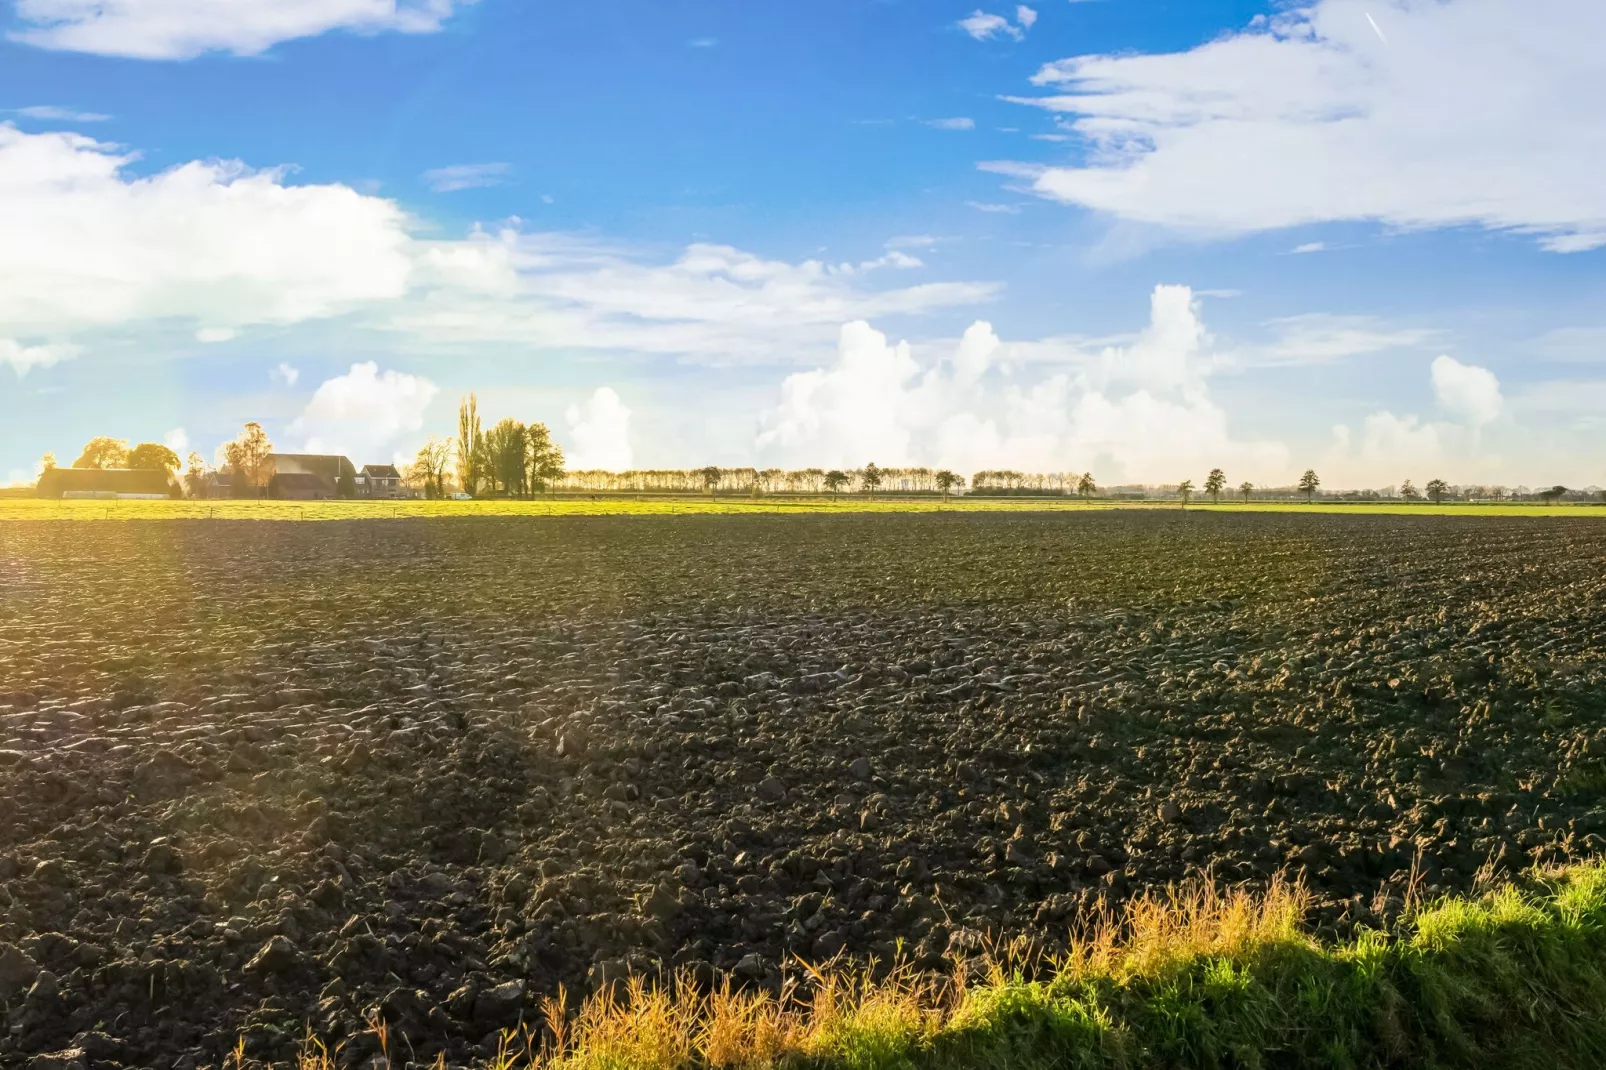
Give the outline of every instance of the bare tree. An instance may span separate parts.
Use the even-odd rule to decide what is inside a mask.
[[[1182,508],[1186,508],[1191,498],[1194,489],[1194,485],[1191,480],[1184,480],[1178,486],[1177,490],[1182,502]]]
[[[202,497],[206,490],[207,468],[206,462],[200,453],[192,451],[187,457],[187,470],[184,477],[185,484],[191,497],[196,498]]]
[[[458,435],[456,455],[458,486],[469,495],[477,494],[482,477],[483,460],[481,423],[477,407],[477,396],[471,393],[460,401],[458,420]]]
[[[248,487],[254,496],[259,496],[262,488],[271,476],[271,457],[273,445],[260,424],[253,421],[245,424],[241,434],[235,439],[222,445],[221,451],[226,465],[230,469],[238,483],[236,495]]]
[[[433,435],[419,450],[412,466],[412,476],[425,498],[440,499],[446,496],[445,486],[447,473],[453,461],[454,447],[450,440]]]

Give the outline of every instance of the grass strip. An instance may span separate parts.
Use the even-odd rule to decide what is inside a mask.
[[[1099,924],[1061,960],[1029,970],[1007,968],[1008,953],[940,980],[899,970],[879,980],[822,970],[781,997],[723,989],[701,993],[688,983],[618,985],[571,1009],[562,995],[545,1003],[542,1026],[507,1035],[493,1070],[700,1070],[704,1068],[793,1068],[808,1070],[1098,1070],[1106,1068],[1335,1068],[1510,1068],[1514,1070],[1592,1070],[1606,1065],[1606,866],[1596,862],[1539,872],[1476,895],[1412,907],[1392,932],[1365,931],[1343,945],[1323,945],[1302,928],[1309,898],[1298,886],[1277,883],[1261,897],[1199,888],[1138,899],[1119,917]],[[332,1067],[336,1057],[313,1044],[302,1059],[302,1070]]]

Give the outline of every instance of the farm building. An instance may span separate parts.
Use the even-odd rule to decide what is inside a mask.
[[[364,498],[383,499],[398,498],[403,496],[400,472],[392,465],[376,465],[370,464],[364,466],[356,478],[357,495]]]
[[[269,497],[282,500],[328,500],[336,497],[336,487],[321,476],[310,473],[300,472],[276,473],[270,480],[268,486]]]
[[[283,454],[274,453],[268,457],[268,468],[270,475],[312,475],[324,480],[332,487],[334,493],[339,494],[343,480],[348,487],[354,487],[357,471],[349,459],[341,455]]]
[[[181,497],[183,492],[169,473],[163,470],[123,469],[55,468],[45,472],[40,478],[36,493],[41,498],[90,499],[125,499]]]

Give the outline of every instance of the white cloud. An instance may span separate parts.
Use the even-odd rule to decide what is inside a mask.
[[[1435,395],[1441,407],[1475,426],[1487,424],[1500,417],[1504,405],[1498,378],[1486,368],[1463,364],[1445,354],[1435,359],[1431,367],[1431,377]]]
[[[967,205],[973,209],[984,213],[995,214],[1019,214],[1022,210],[1020,206],[1009,204],[968,201]]]
[[[1021,5],[1016,8],[1016,21],[1023,31],[1028,30],[1034,25],[1038,17],[1038,12],[1028,6]]]
[[[921,464],[952,467],[964,474],[996,465],[1044,471],[1091,470],[1104,481],[1172,481],[1201,463],[1228,464],[1257,479],[1282,477],[1289,464],[1282,443],[1234,440],[1207,387],[1210,339],[1189,288],[1163,285],[1152,293],[1150,324],[1129,344],[1104,348],[1073,372],[1053,371],[1030,381],[1002,374],[1006,365],[1017,364],[1015,346],[1001,341],[988,322],[974,323],[947,358],[923,365],[907,343],[889,344],[886,336],[860,320],[843,327],[834,364],[790,376],[782,383],[778,405],[763,416],[755,447],[765,462],[843,466]]]
[[[1535,355],[1546,360],[1564,363],[1606,363],[1606,326],[1557,328],[1550,330],[1531,343],[1531,348]]]
[[[1324,242],[1318,241],[1313,241],[1296,246],[1290,252],[1295,255],[1310,254],[1325,251],[1327,247]]]
[[[82,111],[70,108],[50,105],[39,105],[16,109],[16,114],[26,118],[44,121],[75,122],[100,122],[107,121],[112,117],[106,114]]]
[[[618,394],[610,387],[599,387],[583,405],[570,405],[565,415],[570,428],[565,462],[571,470],[603,469],[613,471],[623,471],[632,468],[633,454],[629,437],[630,410],[624,406]]]
[[[974,129],[975,123],[973,119],[966,117],[951,117],[924,121],[925,125],[938,129],[954,131],[966,131]]]
[[[434,192],[451,192],[496,186],[504,182],[512,170],[509,164],[500,162],[454,165],[426,171],[423,176],[425,182]]]
[[[1600,63],[1598,42],[1606,38],[1606,5],[1594,0],[1536,0],[1518,7],[1505,0],[1309,0],[1184,53],[1085,55],[1045,66],[1033,80],[1060,93],[1024,101],[1075,118],[1070,126],[1090,144],[1085,164],[1066,167],[988,166],[1030,180],[1041,196],[1199,235],[1229,235],[1338,220],[1375,221],[1403,229],[1471,225],[1536,234],[1547,249],[1572,252],[1606,244],[1606,186],[1595,179],[1606,164],[1606,64]],[[1387,16],[1388,45],[1367,24],[1368,4]]]
[[[390,370],[380,372],[375,362],[354,363],[347,374],[323,381],[299,417],[289,426],[292,434],[303,437],[306,452],[342,452],[360,466],[365,460],[390,455],[399,438],[422,429],[426,410],[439,391],[437,385],[423,378]]]
[[[9,364],[19,378],[27,374],[31,369],[49,367],[78,355],[77,347],[63,344],[26,346],[11,338],[0,337],[0,363]]]
[[[1267,342],[1236,349],[1224,355],[1223,364],[1236,367],[1260,367],[1335,363],[1352,357],[1392,350],[1420,348],[1440,337],[1441,332],[1434,329],[1390,326],[1373,317],[1310,313],[1272,320],[1266,325],[1273,335]]]
[[[212,51],[255,56],[279,42],[333,31],[427,33],[437,31],[454,10],[471,0],[198,0],[17,0],[16,11],[20,27],[9,32],[10,39],[44,48],[146,59],[188,59]]]
[[[0,123],[0,332],[64,342],[96,329],[187,318],[205,329],[219,331],[258,323],[290,323],[332,315],[405,292],[411,267],[405,217],[396,205],[337,185],[289,186],[280,171],[253,171],[238,162],[192,162],[142,178],[128,173],[134,157],[112,146],[70,133],[27,134]]]
[[[958,26],[974,39],[980,41],[1000,37],[1008,37],[1018,41],[1024,38],[1024,31],[1009,21],[1006,17],[976,10],[972,15],[960,20]]]
[[[166,432],[163,439],[163,443],[183,460],[190,449],[190,441],[186,429],[179,427]]]
[[[893,251],[868,263],[831,265],[814,259],[795,263],[765,259],[724,245],[694,244],[669,263],[662,263],[633,249],[560,234],[525,234],[508,230],[495,235],[479,233],[466,240],[425,244],[420,255],[418,288],[412,300],[389,315],[385,325],[431,344],[452,345],[488,341],[575,348],[673,354],[708,363],[798,361],[831,343],[841,323],[858,318],[921,314],[990,300],[1000,289],[995,283],[935,282],[877,289],[873,283],[883,269],[909,269],[920,265],[916,258]]]
[[[477,231],[462,239],[423,239],[397,204],[338,185],[291,186],[285,170],[253,171],[241,163],[193,162],[143,177],[132,174],[135,158],[123,150],[71,133],[28,134],[0,122],[0,338],[16,339],[0,358],[18,368],[53,362],[106,334],[186,328],[201,342],[223,342],[255,324],[289,324],[343,315],[351,325],[408,334],[421,345],[454,347],[485,341],[676,354],[716,362],[807,359],[810,348],[828,348],[840,323],[857,318],[920,314],[990,300],[1001,287],[987,282],[945,281],[887,285],[886,273],[920,268],[919,259],[896,250],[857,265],[768,260],[727,246],[696,244],[666,262],[660,253],[566,234]]]
[[[718,45],[718,39],[713,37],[692,38],[688,43],[691,47],[698,48],[712,48]]]
[[[299,369],[285,362],[280,362],[269,374],[270,380],[280,383],[287,387],[294,387],[298,381],[300,373]]]

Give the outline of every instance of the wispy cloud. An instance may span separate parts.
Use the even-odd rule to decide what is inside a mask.
[[[1290,252],[1297,255],[1317,253],[1324,251],[1328,248],[1325,243],[1320,241],[1313,241],[1296,246]]]
[[[1006,17],[977,10],[972,15],[960,20],[957,25],[975,40],[983,41],[1006,36],[1017,41],[1024,39],[1025,32],[1023,28],[1014,24]]]
[[[82,111],[76,109],[51,105],[39,105],[15,109],[15,114],[26,118],[45,121],[76,122],[103,122],[112,119],[110,115],[101,113]]]
[[[967,201],[967,205],[973,209],[982,212],[992,214],[1020,214],[1022,208],[1018,205],[999,203],[991,203],[972,201]]]
[[[186,60],[212,51],[256,56],[280,42],[340,30],[369,34],[383,32],[436,33],[457,8],[466,6],[474,0],[322,0],[315,2],[276,0],[98,0],[16,0],[17,26],[8,35],[12,40],[48,49],[157,60]]]
[[[975,129],[975,123],[973,119],[966,117],[950,117],[923,121],[925,125],[937,129],[955,131],[966,131]]]
[[[1475,225],[1534,236],[1551,252],[1574,252],[1606,246],[1606,185],[1596,179],[1606,164],[1606,66],[1600,62],[1598,42],[1606,38],[1606,5],[1596,0],[1535,0],[1519,17],[1497,0],[1390,4],[1387,46],[1357,0],[1303,0],[1275,16],[1189,50],[1162,54],[1090,54],[1048,64],[1032,80],[1048,93],[1019,101],[1065,116],[1091,149],[1080,165],[1038,168],[1030,176],[1033,191],[1044,197],[1208,238],[1337,221],[1373,222],[1407,230]]]
[[[423,176],[425,183],[435,192],[452,192],[477,188],[493,187],[504,183],[511,172],[511,166],[505,162],[453,165],[426,171]]]
[[[689,46],[695,48],[711,48],[717,46],[719,40],[714,37],[701,37],[692,39],[688,42]]]

